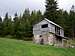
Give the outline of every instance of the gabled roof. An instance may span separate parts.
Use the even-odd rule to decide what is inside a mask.
[[[51,21],[46,18],[45,18],[42,20],[41,21],[45,20],[51,24],[52,24],[62,29],[64,29],[62,27],[55,23]],[[36,25],[36,24],[35,23],[35,25]],[[34,26],[34,25],[33,24],[33,26]]]
[[[55,23],[45,18],[43,19],[50,23],[60,28],[62,28],[62,27]]]

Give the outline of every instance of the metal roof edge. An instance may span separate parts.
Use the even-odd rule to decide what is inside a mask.
[[[54,25],[63,29],[62,27],[55,23],[51,21],[46,18],[43,19]]]

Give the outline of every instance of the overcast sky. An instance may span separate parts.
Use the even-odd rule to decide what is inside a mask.
[[[13,16],[15,12],[18,12],[19,14],[23,12],[25,9],[25,8],[29,8],[31,11],[34,10],[39,10],[40,9],[43,13],[45,10],[45,5],[44,7],[45,3],[45,0],[0,0],[0,16],[4,16],[7,11],[9,14],[9,15]],[[74,4],[75,4],[75,0],[58,0],[58,1],[59,8],[63,9],[62,8],[65,10],[68,10],[69,11],[71,6]]]

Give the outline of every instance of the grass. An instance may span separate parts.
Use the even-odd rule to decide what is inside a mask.
[[[47,45],[41,45],[33,44],[30,40],[30,42],[19,40],[10,39],[0,38],[0,56],[75,56],[75,48],[58,48]]]

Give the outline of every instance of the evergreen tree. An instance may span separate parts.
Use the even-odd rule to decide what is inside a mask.
[[[64,22],[64,26],[63,26],[65,33],[66,38],[67,37],[71,37],[71,31],[70,33],[71,29],[70,28],[71,24],[68,12],[66,11],[63,12],[63,17],[65,21]]]
[[[12,22],[11,17],[10,19],[7,12],[3,21],[3,35],[7,36],[5,35],[11,35],[12,31]]]
[[[57,5],[57,1],[53,0],[46,0],[46,7],[45,5],[46,9],[44,16],[50,20],[54,22],[56,22],[57,18],[57,8],[58,10]]]
[[[24,32],[23,30],[24,36],[25,37],[29,37],[30,34],[32,34],[31,27],[32,27],[31,24],[31,20],[30,13],[29,9],[25,9],[24,14],[23,12],[22,20],[23,28]]]
[[[25,10],[22,17],[24,21],[28,20],[30,16],[30,12],[29,9],[25,9]]]
[[[19,30],[18,32],[19,24],[20,24],[19,19],[17,14],[16,12],[14,16],[16,16],[12,19],[14,19],[14,34],[15,38],[20,39],[19,36]]]
[[[3,27],[2,22],[2,18],[0,16],[0,35],[2,35],[2,29],[3,31],[2,25]]]
[[[8,12],[7,14],[6,12],[5,17],[3,21],[3,34],[4,36],[9,34],[8,31],[9,30],[8,27],[8,18],[9,20],[8,16]]]
[[[13,22],[11,16],[10,16],[8,20],[8,27],[9,31],[8,31],[10,35],[14,35],[14,27]]]
[[[37,19],[37,12],[35,10],[31,12],[31,24],[34,25],[36,23]]]
[[[0,23],[2,23],[2,18],[0,16]]]
[[[59,18],[56,19],[56,23],[63,27],[66,25],[64,23],[65,21],[63,14],[63,12],[64,14],[63,9],[59,9],[57,12],[58,15],[56,16]]]
[[[43,16],[40,10],[38,11],[37,12],[37,20],[38,22],[42,20],[43,18]]]
[[[8,11],[5,16],[4,21],[8,20]]]
[[[70,18],[69,16],[71,24],[70,25],[71,32],[72,36],[70,37],[75,38],[75,6],[73,4],[70,11]]]
[[[39,11],[35,11],[35,10],[31,12],[31,17],[32,25],[33,25],[37,23],[43,19],[43,16],[40,10]]]
[[[17,22],[18,18],[18,16],[16,12],[15,15],[13,16],[15,16],[13,20],[14,20],[15,24]]]

